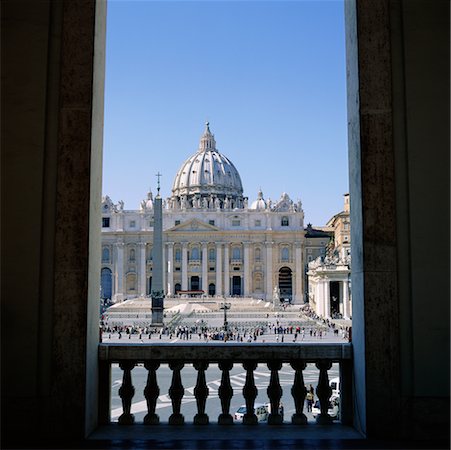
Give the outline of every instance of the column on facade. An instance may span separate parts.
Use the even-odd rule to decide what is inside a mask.
[[[205,241],[201,243],[202,249],[202,290],[205,292],[203,293],[208,295],[208,245]]]
[[[167,294],[167,290],[166,292],[167,286],[167,260],[166,247],[164,243],[163,242],[162,262],[162,268],[163,266],[162,275],[162,283],[163,281],[162,288],[164,293]]]
[[[295,245],[295,288],[294,303],[300,304],[304,303],[304,271],[303,269],[304,267],[302,255],[302,248],[300,242],[296,242]]]
[[[322,280],[318,280],[317,284],[315,286],[315,297],[316,309],[316,313],[319,317],[323,315],[322,311],[323,299],[323,285]]]
[[[323,304],[324,306],[323,313],[323,317],[326,318],[330,318],[330,283],[328,279],[327,278],[324,282],[324,300]]]
[[[344,280],[343,283],[343,316],[345,319],[349,319],[351,315],[350,314],[349,290],[349,284],[348,280]]]
[[[216,245],[216,294],[217,296],[221,296],[223,295],[222,286],[222,244],[217,242]]]
[[[116,263],[115,292],[114,297],[116,301],[122,301],[124,296],[123,288],[124,268],[124,242],[119,242],[115,243],[116,251]]]
[[[188,262],[187,253],[188,251],[186,242],[183,242],[182,245],[182,286],[181,288],[183,291],[188,290]]]
[[[174,244],[173,242],[168,242],[167,245],[167,295],[171,297],[174,293],[174,277],[173,279],[174,273],[173,271],[174,269],[173,252]]]
[[[229,245],[225,243],[224,250],[224,296],[227,296],[226,297],[230,295],[230,280],[229,269],[230,265],[229,254]]]
[[[273,247],[273,242],[266,242],[266,250],[265,273],[266,294],[265,299],[272,302],[273,294],[273,251],[272,253]]]
[[[139,245],[140,249],[139,278],[139,292],[141,297],[144,297],[146,294],[146,283],[147,279],[146,274],[146,243],[144,242],[140,242]]]
[[[250,262],[250,242],[244,242],[243,264],[244,268],[244,296],[249,298],[250,294],[250,283],[251,279]]]

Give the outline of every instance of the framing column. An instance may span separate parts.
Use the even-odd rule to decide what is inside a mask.
[[[173,277],[173,249],[174,243],[172,242],[168,242],[167,245],[167,252],[168,256],[167,267],[167,295],[171,297],[174,293],[174,289],[173,284],[174,286]]]
[[[201,243],[202,253],[202,290],[204,291],[204,295],[208,295],[208,245],[205,241]]]
[[[188,290],[188,268],[187,247],[187,243],[183,241],[182,246],[182,285],[181,289],[184,290]]]
[[[270,241],[265,242],[266,248],[266,261],[265,272],[266,294],[266,301],[272,301],[273,297],[273,259],[272,248],[274,242]]]
[[[225,243],[224,250],[224,296],[227,296],[226,297],[230,295],[230,280],[229,269],[230,265],[229,256],[229,245]]]
[[[243,262],[244,270],[244,295],[245,297],[249,297],[250,293],[250,279],[251,275],[250,270],[250,242],[245,242],[243,243],[244,247]]]
[[[146,243],[144,242],[139,242],[140,252],[139,278],[139,287],[140,285],[139,292],[141,297],[145,297],[146,295],[146,280],[147,282],[146,273]]]
[[[221,296],[223,295],[222,284],[222,243],[218,242],[216,242],[216,296]]]

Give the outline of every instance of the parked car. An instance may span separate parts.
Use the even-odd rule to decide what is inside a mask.
[[[339,402],[340,400],[338,396],[332,396],[329,401],[328,412],[329,416],[333,418],[334,419],[338,419],[339,417]],[[320,405],[320,401],[316,400],[313,406],[312,410],[312,414],[315,419],[321,412]]]
[[[267,421],[268,415],[269,415],[267,406],[264,404],[254,404],[254,412],[257,417],[258,422],[262,422]],[[244,414],[246,414],[247,410],[246,405],[243,405],[239,407],[234,416],[235,421],[242,422],[243,420]]]
[[[340,396],[340,379],[341,378],[337,377],[330,380],[329,384],[332,389],[332,396]]]

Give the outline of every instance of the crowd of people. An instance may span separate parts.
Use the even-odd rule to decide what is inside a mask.
[[[299,342],[308,339],[322,339],[333,333],[337,338],[340,332],[343,339],[348,339],[349,331],[344,328],[339,328],[332,322],[326,321],[323,326],[316,324],[308,327],[299,325],[283,324],[277,320],[273,322],[269,321],[251,326],[229,326],[226,331],[224,327],[212,327],[205,324],[166,326],[160,327],[129,325],[110,325],[104,321],[101,325],[101,332],[105,339],[110,339],[114,337],[120,339],[128,339],[137,338],[141,340],[146,339],[160,339],[165,338],[171,340],[176,339],[188,341],[194,339],[205,342],[215,341],[254,342],[264,342],[272,335],[270,341],[281,342]]]

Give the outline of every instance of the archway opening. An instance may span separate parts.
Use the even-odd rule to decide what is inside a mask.
[[[235,295],[240,296],[241,294],[241,277],[239,276],[233,276],[232,279],[232,295]]]
[[[340,308],[340,282],[338,281],[331,281],[330,284],[330,313],[332,318],[337,318],[339,317],[341,313]]]
[[[282,267],[279,271],[279,282],[280,298],[282,302],[284,298],[292,299],[292,270],[288,267]]]
[[[200,286],[199,277],[197,276],[192,276],[191,279],[191,290],[199,290]]]
[[[216,292],[215,284],[214,283],[210,283],[208,289],[208,293],[210,296],[214,296]]]
[[[111,300],[112,296],[112,271],[108,268],[102,268],[101,273],[101,299],[104,299],[103,300],[107,299]]]

